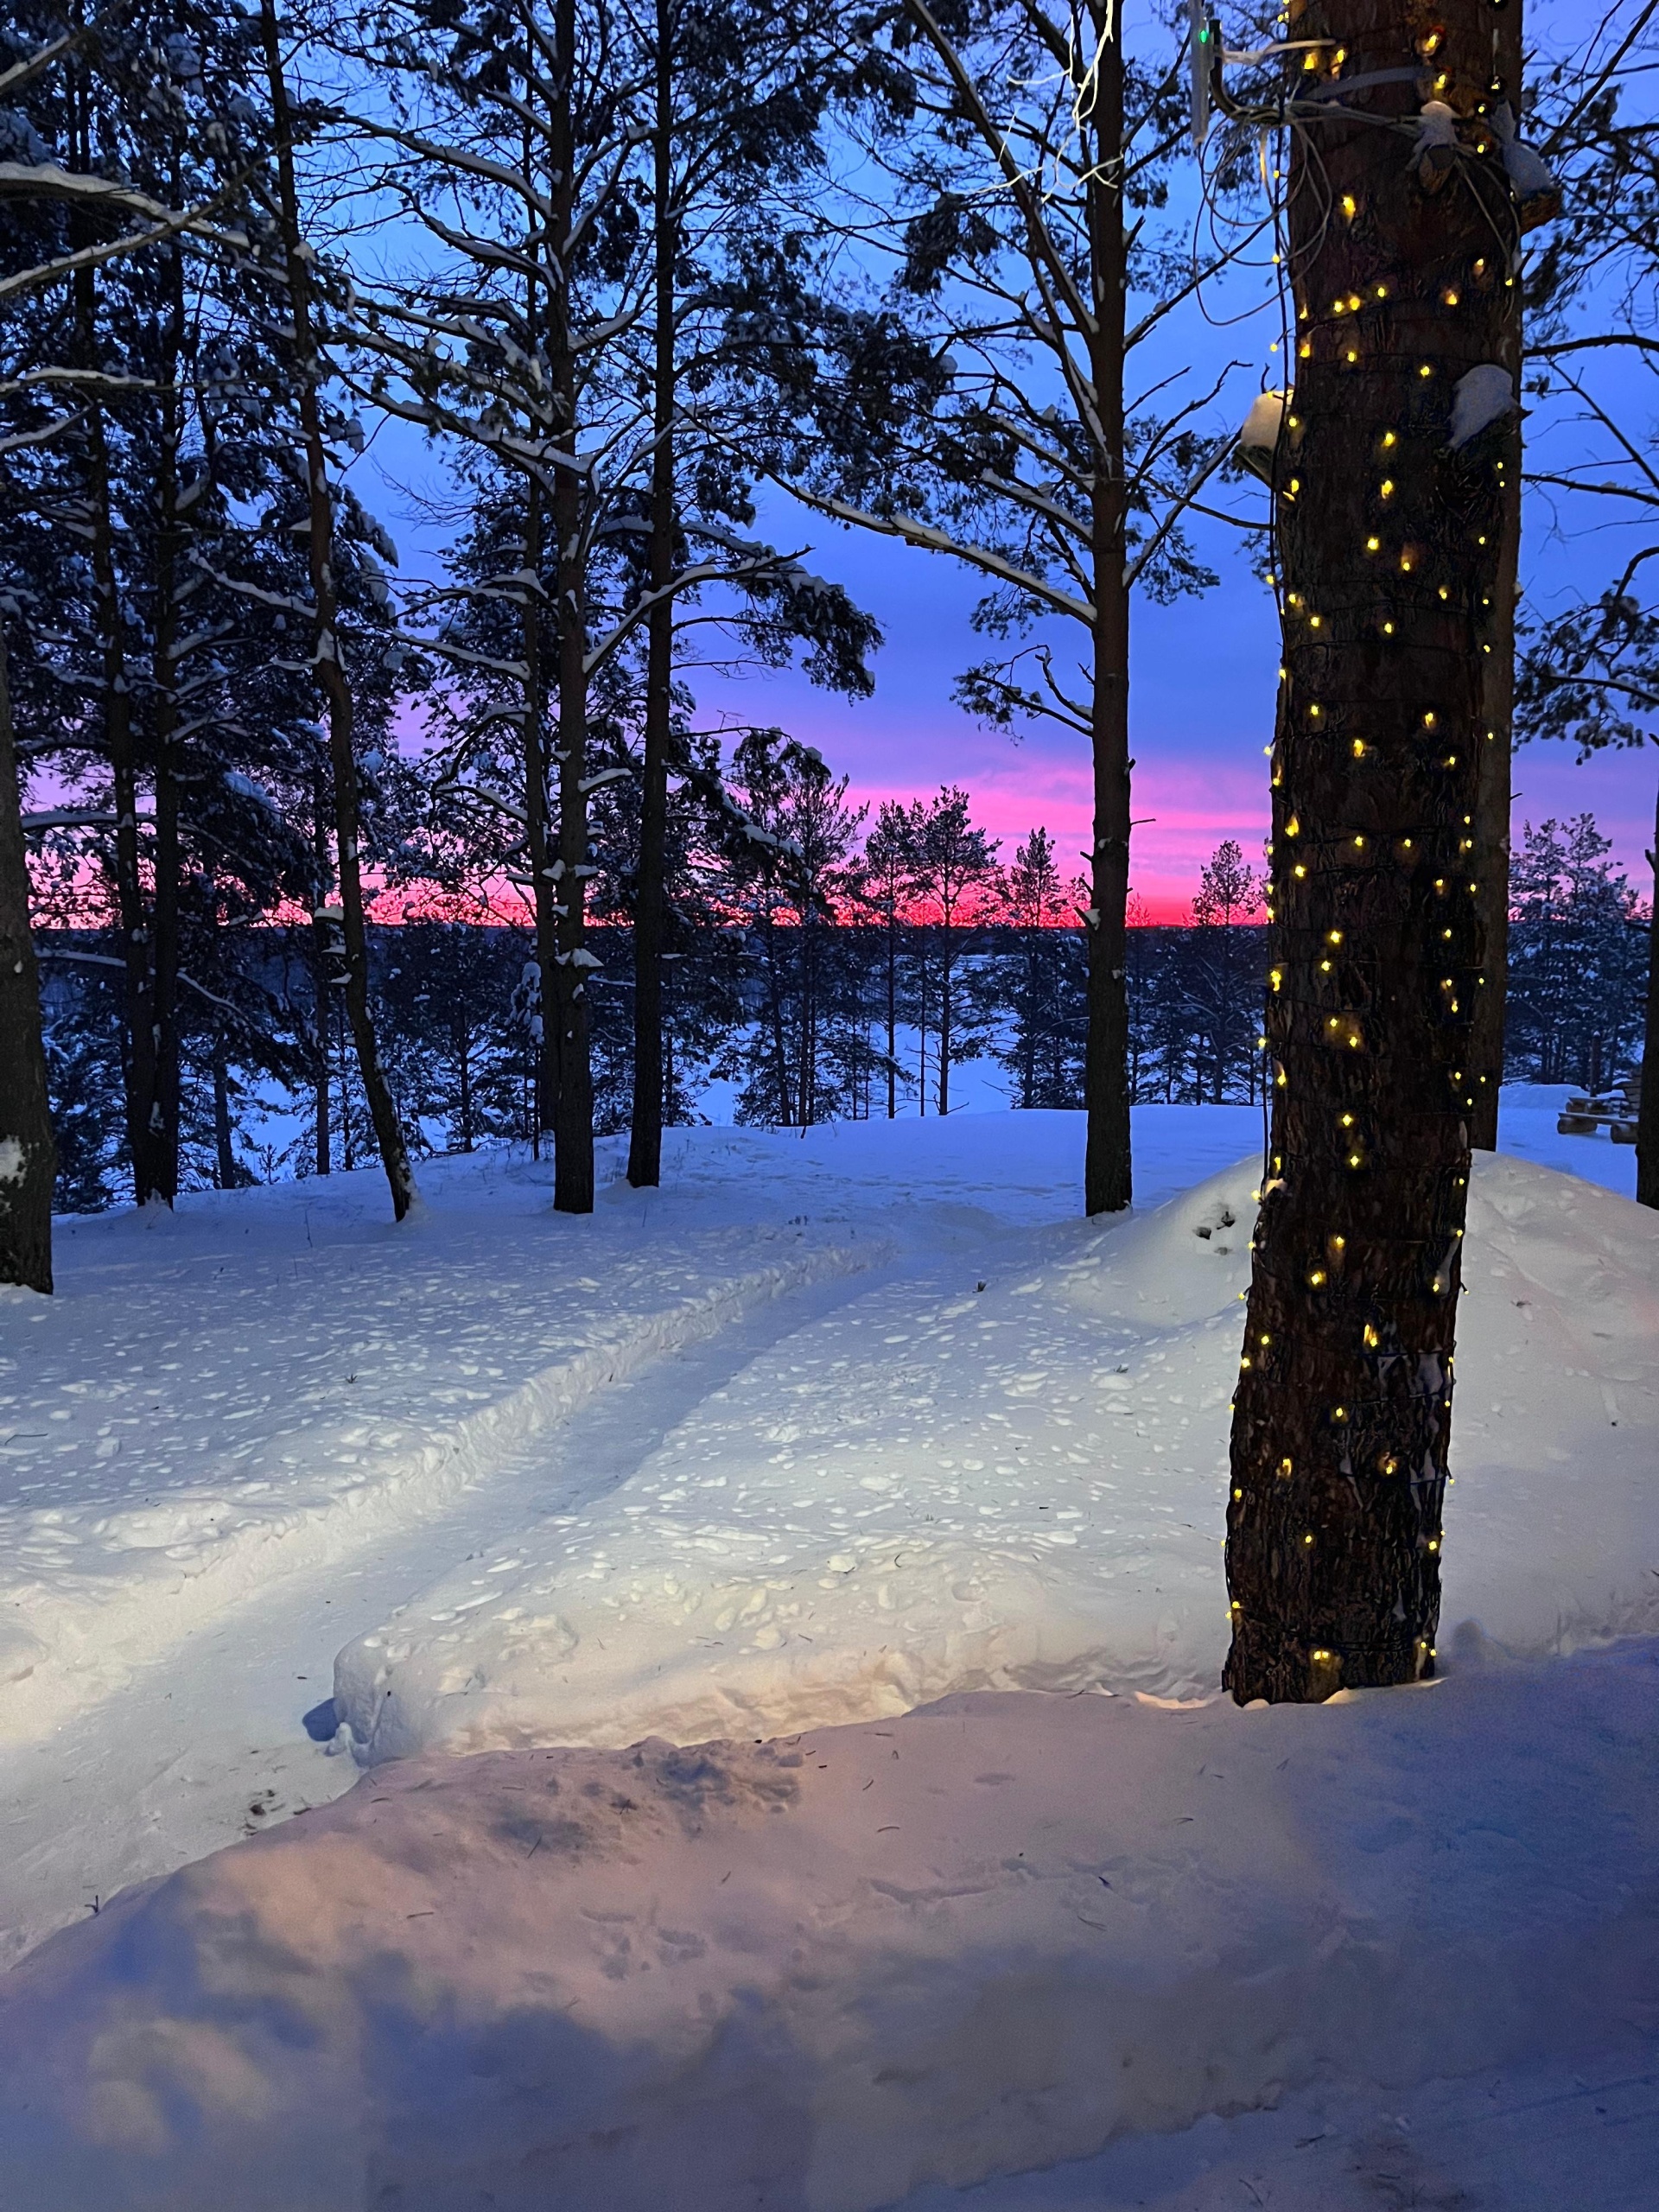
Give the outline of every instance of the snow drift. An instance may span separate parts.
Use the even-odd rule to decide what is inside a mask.
[[[457,1750],[761,1735],[889,1715],[957,1691],[1104,1688],[1190,1699],[1217,1682],[1228,1632],[1221,1567],[1226,1452],[1256,1170],[1247,1161],[1127,1224],[1067,1224],[1034,1234],[996,1278],[908,1278],[884,1285],[776,1347],[678,1427],[634,1477],[587,1511],[558,1516],[446,1578],[337,1661],[334,1708],[367,1763],[441,1743]],[[1542,1655],[1659,1624],[1659,1222],[1619,1198],[1516,1160],[1480,1156],[1471,1195],[1446,1547],[1444,1626],[1471,1619],[1510,1650]]]
[[[273,1836],[190,1867],[55,1938],[0,1985],[0,2196],[36,2211],[359,2212],[363,2205],[675,2212],[868,2212],[920,2190],[1087,2156],[1114,2138],[1270,2103],[1319,2075],[1407,2086],[1649,2023],[1659,1960],[1659,1811],[1642,1756],[1659,1728],[1656,1649],[1630,1649],[1548,1667],[1469,1665],[1428,1688],[1344,1697],[1326,1708],[1159,1710],[1131,1699],[983,1696],[775,1745],[527,1752],[410,1761]]]

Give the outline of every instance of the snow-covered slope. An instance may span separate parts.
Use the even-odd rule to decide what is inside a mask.
[[[1247,1161],[1127,1225],[1060,1224],[1021,1240],[991,1278],[963,1268],[901,1275],[780,1343],[676,1428],[633,1478],[584,1511],[560,1514],[464,1566],[340,1656],[334,1702],[364,1759],[398,1757],[439,1740],[455,1749],[766,1734],[886,1714],[964,1689],[1107,1688],[1190,1699],[1214,1686],[1227,1639],[1220,1558],[1224,1468],[1256,1170]],[[1515,1160],[1481,1158],[1471,1192],[1446,1564],[1446,1628],[1470,1620],[1515,1652],[1544,1653],[1659,1624],[1659,1224],[1624,1200]]]

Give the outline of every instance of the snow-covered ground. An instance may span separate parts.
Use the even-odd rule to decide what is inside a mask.
[[[28,2203],[302,2204],[640,2202],[738,2106],[773,2118],[754,2189],[713,2157],[699,2204],[862,2205],[1110,2148],[1082,2196],[986,2196],[985,2204],[1249,2202],[1201,2193],[1218,2164],[1135,2165],[1140,2130],[1207,2127],[1217,2158],[1289,2159],[1263,2202],[1347,2202],[1293,2137],[1202,2116],[1271,2103],[1348,2119],[1301,2130],[1313,2145],[1398,2121],[1458,2014],[1455,2066],[1507,2111],[1565,2037],[1581,2057],[1637,2030],[1614,1966],[1650,1959],[1653,1654],[1540,1661],[1659,1624],[1659,1223],[1630,1205],[1631,1152],[1554,1133],[1555,1092],[1507,1092],[1503,1158],[1479,1163],[1468,1239],[1442,1640],[1452,1675],[1438,1689],[1298,1717],[1163,1707],[1211,1694],[1225,1637],[1220,1554],[1227,1424],[1261,1118],[1249,1109],[1137,1109],[1137,1209],[1104,1229],[1075,1218],[1082,1133],[1073,1116],[982,1114],[776,1135],[712,1128],[676,1135],[661,1193],[608,1183],[591,1222],[553,1217],[543,1169],[497,1154],[427,1167],[423,1217],[395,1230],[369,1173],[64,1224],[59,1299],[0,1302],[0,1958],[123,1890],[364,1783],[333,1811],[101,1912],[3,1982],[18,2091],[0,2114],[0,2174]],[[562,1754],[568,1820],[643,1789],[646,1856],[605,1872],[580,1838],[531,1852],[565,1885],[531,1940],[504,1799],[547,1789],[533,1746],[801,1736],[835,1748],[822,1766],[774,1750],[639,1770],[600,1751]],[[442,2068],[523,2021],[550,2196],[476,2163],[506,2124],[489,2089],[434,2096],[423,2067],[390,2082],[362,2009],[388,1973]],[[924,1831],[899,1847],[840,1784],[887,1726],[929,1746]],[[1077,1950],[1069,1884],[1116,1877],[1077,1840],[1115,1822],[1136,1906],[1097,1956]],[[639,2103],[642,2146],[620,2183],[546,2147]],[[439,1867],[470,1899],[458,1950],[429,1942],[449,1903],[397,1902],[409,1871]],[[1135,2088],[1088,2089],[1075,2068],[1125,2006]],[[1230,1760],[1256,1777],[1202,1812],[1149,1809]],[[1332,2067],[1343,2006],[1377,2011],[1370,2061]],[[404,2136],[454,2141],[454,2186],[414,2168]],[[965,1692],[1115,1691],[1116,1697],[995,1697],[900,1721],[912,1707]],[[986,2086],[984,2050],[1031,2044],[1036,2075]],[[593,1940],[601,1963],[579,2033],[558,2024]],[[184,2135],[211,2172],[247,2174],[225,2197],[194,2197]],[[1573,1890],[1573,1803],[1602,1839]],[[1479,2024],[1464,2019],[1475,1954],[1493,1961]],[[1463,1921],[1448,1931],[1433,1897],[1469,1874]],[[868,2074],[932,2085],[861,2105]],[[573,2063],[587,2088],[553,2097],[545,2074]],[[1249,1750],[1289,1730],[1284,1769]],[[1434,1777],[1468,1803],[1441,1824]]]
[[[1651,2208],[1659,2138],[1658,1644],[1540,1664],[1465,1662],[1443,1683],[1313,1708],[1173,1710],[1131,1698],[990,1695],[770,1744],[423,1757],[385,1769],[339,1803],[126,1897],[0,1981],[0,2194],[32,2212],[357,2212],[365,2206],[523,2212],[863,2212],[906,2203],[922,2212],[970,2204],[1456,2207],[1599,2212]],[[1222,2122],[1281,2107],[1274,2131]]]

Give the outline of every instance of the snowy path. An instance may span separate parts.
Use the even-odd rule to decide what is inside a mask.
[[[499,1196],[484,1164],[467,1211],[428,1212],[399,1231],[373,1217],[361,1192],[245,1194],[264,1205],[213,1198],[171,1219],[130,1216],[83,1226],[84,1250],[67,1238],[59,1298],[48,1302],[13,1292],[0,1308],[12,1412],[0,1437],[0,1743],[36,1739],[283,1571],[327,1568],[364,1544],[436,1510],[539,1433],[664,1351],[716,1333],[750,1307],[801,1283],[861,1269],[881,1248],[773,1221],[648,1236],[639,1205],[622,1221],[557,1221],[539,1205],[541,1170],[511,1172]]]
[[[301,1718],[329,1699],[336,1650],[405,1605],[411,1592],[550,1513],[590,1504],[627,1479],[677,1421],[775,1342],[867,1293],[868,1279],[841,1277],[781,1296],[740,1318],[714,1339],[664,1354],[634,1376],[628,1390],[607,1391],[434,1515],[381,1534],[344,1562],[290,1569],[213,1619],[43,1740],[14,1749],[6,1760],[0,1807],[0,1970],[50,1933],[135,1881],[150,1878],[338,1796],[358,1778],[354,1762],[308,1737]]]

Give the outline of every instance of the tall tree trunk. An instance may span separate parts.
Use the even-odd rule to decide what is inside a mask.
[[[592,1082],[586,979],[593,960],[586,944],[586,886],[590,869],[587,790],[587,599],[582,484],[576,469],[578,363],[571,319],[569,257],[573,245],[575,204],[574,81],[575,44],[575,0],[555,0],[554,22],[556,72],[550,89],[548,137],[550,178],[548,258],[556,274],[550,289],[550,366],[556,442],[570,460],[557,467],[552,491],[556,579],[559,950],[554,1003],[543,1011],[553,1021],[556,1090],[554,1117],[556,1211],[584,1213],[593,1211],[594,1190]]]
[[[1090,856],[1090,913],[1087,928],[1088,1024],[1084,1090],[1087,1109],[1084,1208],[1089,1216],[1124,1209],[1132,1198],[1126,976],[1130,823],[1130,761],[1128,751],[1129,594],[1125,580],[1127,490],[1123,453],[1126,252],[1122,188],[1124,80],[1121,15],[1113,35],[1099,43],[1095,100],[1090,117],[1097,152],[1086,188],[1093,317],[1090,361],[1096,421],[1091,512],[1094,620],[1091,727],[1094,820]]]
[[[949,1114],[949,1084],[952,1035],[952,990],[954,962],[950,943],[950,926],[948,919],[941,926],[940,995],[940,1014],[938,1039],[938,1112],[942,1118]]]
[[[470,1020],[463,1011],[458,1019],[454,1033],[457,1053],[459,1080],[459,1103],[462,1152],[471,1154],[474,1148],[470,1046]]]
[[[557,1001],[559,904],[549,830],[549,792],[546,738],[547,699],[543,600],[539,590],[526,584],[523,617],[523,647],[526,673],[524,701],[524,741],[526,839],[531,875],[536,961],[539,982],[541,1033],[537,1052],[537,1140],[553,1127],[556,1085],[555,1013]],[[528,576],[540,579],[545,556],[542,486],[533,475],[526,482],[525,569]]]
[[[90,408],[87,436],[92,515],[90,549],[101,650],[104,745],[111,772],[115,823],[116,910],[124,975],[123,1039],[124,1122],[137,1205],[143,1205],[156,1194],[150,1134],[155,1091],[156,1043],[151,931],[140,868],[138,773],[115,543],[107,445],[101,408]]]
[[[778,938],[772,887],[769,878],[765,881],[762,894],[766,903],[762,926],[766,952],[768,992],[768,1021],[771,1033],[773,1079],[781,1126],[793,1127],[793,1093],[788,1063],[784,1014],[784,990],[778,955]]]
[[[1278,539],[1284,636],[1273,778],[1273,964],[1266,1017],[1276,1086],[1233,1430],[1227,1560],[1234,1637],[1223,1681],[1237,1700],[1319,1701],[1339,1688],[1410,1681],[1433,1671],[1456,1322],[1475,1092],[1471,1050],[1483,948],[1475,828],[1487,702],[1481,648],[1498,579],[1503,500],[1500,438],[1449,448],[1454,385],[1501,346],[1514,206],[1479,109],[1518,73],[1520,7],[1445,0],[1432,31],[1418,0],[1309,0],[1292,11],[1292,35],[1340,44],[1357,103],[1375,118],[1411,115],[1421,96],[1408,82],[1364,80],[1431,52],[1439,92],[1464,121],[1452,175],[1418,169],[1411,136],[1332,116],[1299,128],[1290,159],[1288,247],[1297,306],[1297,382],[1279,459]]]
[[[1503,427],[1487,434],[1503,444],[1504,492],[1497,577],[1483,630],[1484,722],[1481,734],[1479,788],[1474,813],[1479,906],[1484,950],[1484,984],[1478,987],[1471,1058],[1476,1078],[1471,1139],[1476,1149],[1497,1150],[1504,1058],[1509,931],[1512,738],[1515,682],[1516,626],[1522,517],[1522,420],[1518,409]],[[1503,292],[1505,312],[1500,346],[1492,357],[1510,371],[1519,386],[1522,361],[1522,289],[1518,282]],[[1517,114],[1521,105],[1517,89],[1509,95]]]
[[[1656,803],[1653,845],[1649,856],[1653,875],[1649,969],[1645,1011],[1643,1082],[1637,1139],[1637,1198],[1641,1205],[1659,1209],[1659,806]]]
[[[56,1160],[42,1034],[38,973],[30,921],[29,885],[8,676],[8,645],[3,609],[0,609],[0,1282],[50,1294],[53,1288],[51,1222]]]
[[[359,850],[360,816],[353,735],[353,702],[341,655],[334,563],[334,521],[319,397],[320,364],[312,321],[308,251],[302,233],[294,168],[290,118],[280,54],[275,0],[261,0],[261,21],[275,130],[289,313],[300,385],[300,404],[309,523],[308,547],[315,618],[315,667],[327,703],[338,870],[346,962],[345,1004],[380,1157],[397,1221],[404,1217],[417,1196],[403,1131],[379,1057],[369,1001],[368,956]]]
[[[925,1118],[927,1111],[927,1078],[930,1007],[928,996],[929,977],[927,957],[927,925],[917,925],[915,934],[919,1039],[918,1059],[918,1118]]]
[[[225,1191],[237,1186],[237,1179],[226,1047],[223,1033],[216,1031],[213,1047],[212,1067],[217,1187]]]
[[[896,1119],[896,1018],[897,1006],[896,986],[897,933],[896,893],[896,890],[890,894],[887,935],[886,989],[886,1008],[887,1119]]]
[[[524,570],[526,580],[522,616],[522,645],[525,674],[523,734],[526,842],[530,865],[535,959],[538,981],[539,1034],[536,1040],[533,1153],[539,1160],[543,1136],[553,1130],[557,1089],[556,1022],[560,910],[554,839],[550,834],[548,746],[548,659],[545,618],[547,601],[540,582],[546,563],[546,493],[539,474],[529,472],[525,479]],[[547,327],[557,327],[556,272],[550,278],[534,264],[526,279],[526,325],[532,350],[545,334],[539,287],[549,286]],[[525,177],[531,175],[535,139],[531,119],[524,118],[519,153]]]
[[[312,805],[314,880],[310,939],[315,1027],[314,1110],[315,1127],[315,1166],[317,1175],[327,1178],[331,1173],[331,1042],[333,969],[333,924],[327,912],[327,893],[330,874],[323,779],[320,772],[313,784]]]
[[[87,411],[86,445],[91,558],[101,663],[104,750],[110,766],[115,823],[116,906],[124,974],[123,1039],[124,1125],[137,1205],[155,1196],[149,1133],[156,1076],[151,936],[141,877],[138,825],[138,770],[121,598],[110,459],[104,410],[94,401]],[[82,266],[73,278],[78,352],[89,370],[102,366],[98,334],[96,276],[92,266]],[[86,76],[78,67],[75,83],[74,130],[77,168],[92,168]],[[90,244],[92,233],[85,221],[72,219],[79,244]]]
[[[152,671],[155,825],[153,873],[154,963],[153,981],[154,1088],[148,1121],[152,1193],[171,1207],[178,1192],[181,1077],[177,1000],[180,957],[181,795],[174,745],[178,722],[179,463],[182,427],[178,371],[184,342],[186,307],[181,251],[175,240],[167,258],[168,308],[167,340],[162,359],[161,420],[156,486],[156,557],[152,642]],[[172,182],[174,203],[178,205],[182,185],[175,169]]]
[[[655,327],[650,586],[655,595],[649,618],[639,872],[633,916],[634,992],[634,1053],[628,1180],[635,1187],[656,1186],[660,1181],[664,1094],[662,955],[664,943],[668,747],[671,733],[674,616],[670,591],[674,556],[674,417],[676,394],[675,270],[679,229],[672,212],[672,0],[656,0],[654,165]]]

